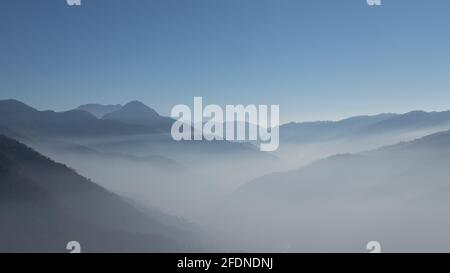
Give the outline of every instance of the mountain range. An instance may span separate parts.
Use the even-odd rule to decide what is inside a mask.
[[[277,157],[259,151],[255,146],[244,143],[232,143],[224,141],[174,141],[170,134],[170,127],[173,120],[160,115],[154,110],[140,102],[133,101],[99,119],[89,112],[78,110],[72,110],[67,112],[39,111],[16,100],[2,100],[0,104],[0,132],[24,141],[29,145],[33,147],[41,141],[62,141],[75,146],[84,146],[103,153],[118,153],[137,157],[160,156],[178,161],[200,174],[221,179],[227,179],[228,183],[221,184],[231,187],[255,177],[261,173],[260,165],[274,166],[273,171],[283,164]],[[243,165],[236,161],[237,157],[247,161],[248,165]],[[273,169],[268,167],[266,171],[270,172]],[[76,162],[83,162],[80,157]],[[213,156],[215,161],[209,159]]]
[[[25,104],[15,100],[4,100],[0,102],[0,128],[3,128],[18,135],[32,137],[30,136],[82,137],[135,134],[150,133],[154,131],[144,126],[134,125],[111,120],[104,120],[98,119],[93,115],[87,112],[78,110],[73,110],[65,112],[43,111],[39,111]]]
[[[0,105],[0,132],[13,133],[26,136],[35,135],[66,136],[96,136],[129,135],[159,133],[169,133],[173,119],[159,115],[155,110],[138,101],[133,101],[122,106],[118,104],[114,105],[89,104],[80,106],[74,110],[64,112],[44,111],[39,111],[21,102],[14,100],[1,100]],[[450,111],[436,112],[413,111],[403,114],[381,114],[373,116],[357,116],[338,121],[323,121],[298,123],[292,122],[280,126],[280,135],[282,143],[300,144],[322,142],[355,137],[359,138],[369,136],[410,132],[417,130],[433,129],[440,130],[450,129]]]
[[[132,102],[122,107],[118,106],[109,106],[89,105],[81,106],[77,109],[64,112],[44,111],[37,110],[21,102],[14,100],[2,100],[0,103],[0,132],[25,136],[64,137],[92,137],[113,136],[164,133],[170,132],[170,127],[173,121],[169,118],[160,116],[152,109],[139,102]],[[105,113],[105,108],[112,109],[117,108],[117,110],[106,114],[103,118],[98,118],[99,108]]]
[[[428,129],[445,130],[450,128],[450,111],[434,112],[416,111],[412,111],[404,114],[397,114],[387,113],[371,116],[357,116],[337,121],[324,121],[296,123],[294,122],[285,124],[280,127],[280,136],[285,143],[307,143],[320,142],[348,138],[358,138],[376,135],[402,133]]]
[[[359,251],[369,237],[383,242],[383,246],[395,251],[408,250],[450,250],[446,232],[450,227],[450,219],[446,216],[449,207],[450,187],[448,183],[448,169],[450,159],[450,111],[438,112],[415,111],[403,114],[381,114],[373,116],[357,116],[342,120],[283,124],[280,128],[280,150],[272,154],[261,152],[250,143],[242,143],[195,141],[177,142],[172,140],[169,132],[172,119],[162,116],[141,102],[133,101],[125,105],[86,105],[67,112],[40,111],[15,100],[0,101],[0,132],[22,142],[0,136],[0,203],[1,222],[0,251],[64,251],[66,241],[79,240],[88,251],[163,251],[199,249],[203,245],[197,229],[186,221],[166,215],[173,214],[218,229],[224,241],[233,242],[232,248],[253,251]],[[299,164],[297,160],[309,152],[315,156],[309,163]],[[285,161],[296,167],[286,171]],[[292,157],[281,157],[285,150]],[[68,167],[52,160],[66,163]]]

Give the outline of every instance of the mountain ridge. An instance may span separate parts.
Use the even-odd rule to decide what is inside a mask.
[[[152,132],[152,130],[146,127],[137,125],[127,124],[118,121],[97,119],[93,114],[80,110],[72,110],[64,112],[57,112],[49,110],[40,111],[16,100],[0,100],[0,129],[2,128],[18,135],[31,136],[76,136],[80,137],[114,135],[143,134]]]

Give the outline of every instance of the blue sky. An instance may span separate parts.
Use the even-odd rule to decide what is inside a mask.
[[[341,118],[353,115],[386,112],[404,112],[417,109],[432,110],[450,109],[450,0],[383,0],[382,7],[369,7],[364,0],[82,0],[82,7],[68,7],[64,0],[3,0],[0,4],[0,98],[16,98],[40,109],[67,110],[84,103],[125,103],[131,100],[140,100],[164,114],[168,114],[172,106],[179,103],[192,104],[193,96],[203,96],[205,103],[223,104],[280,104],[282,122]]]

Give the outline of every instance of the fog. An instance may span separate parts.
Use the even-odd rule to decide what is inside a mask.
[[[27,143],[40,152],[59,162],[63,162],[84,176],[89,178],[103,187],[144,205],[157,208],[164,212],[192,220],[196,220],[207,212],[210,205],[252,179],[264,174],[283,169],[283,162],[275,156],[260,152],[257,148],[250,144],[215,142],[187,142],[183,143],[170,140],[170,136],[164,135],[144,135],[146,136],[118,137],[106,139],[44,139],[31,141]]]
[[[413,140],[433,132],[435,130],[373,136],[355,139],[349,138],[337,140],[303,144],[282,143],[278,152],[271,154],[261,152],[251,144],[216,142],[171,142],[166,135],[141,136],[101,139],[72,139],[34,140],[28,143],[42,153],[69,166],[100,185],[140,205],[188,220],[199,227],[204,237],[210,241],[206,251],[309,252],[367,252],[366,245],[368,241],[379,241],[386,252],[450,251],[450,239],[447,235],[450,224],[450,217],[446,216],[449,205],[448,167],[450,163],[450,133]]]
[[[342,137],[333,138],[328,140],[321,140],[304,142],[284,141],[280,148],[272,154],[283,160],[288,169],[294,169],[300,167],[329,156],[342,153],[359,153],[381,147],[409,141],[442,131],[447,130],[450,126],[440,126],[431,128],[411,130],[400,132],[393,132],[361,135],[359,134],[352,134]]]
[[[270,175],[253,181],[232,195],[216,212],[217,217],[211,220],[211,225],[219,226],[233,238],[239,238],[242,247],[249,251],[342,252],[364,252],[368,241],[379,241],[386,252],[449,251],[448,229],[450,224],[450,219],[447,212],[449,208],[448,197],[450,193],[447,167],[450,162],[448,150],[444,152],[416,151],[372,152],[355,156],[346,155],[330,158],[291,172]]]

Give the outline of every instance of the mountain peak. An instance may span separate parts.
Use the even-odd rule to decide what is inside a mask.
[[[18,111],[38,111],[24,103],[14,99],[8,99],[6,100],[0,100],[0,103],[1,109],[6,109],[9,111],[13,110]]]
[[[159,116],[159,114],[153,109],[149,107],[140,101],[134,100],[124,105],[122,109],[126,111],[141,111],[140,115],[141,114],[147,113],[147,114],[151,113],[151,114]]]
[[[143,107],[150,108],[147,106],[143,103],[137,100],[132,100],[134,101],[131,101],[124,106],[131,107]]]
[[[102,119],[106,119],[120,121],[126,123],[146,126],[147,127],[152,128],[157,131],[167,132],[170,128],[173,122],[173,120],[167,117],[164,117],[160,115],[153,109],[149,107],[143,103],[139,101],[131,101],[125,105],[120,109],[114,112],[105,115]]]
[[[135,100],[130,102],[126,104],[120,109],[104,116],[104,118],[109,119],[127,119],[121,121],[140,119],[159,118],[160,116],[155,110],[149,107],[143,103]]]
[[[428,113],[422,110],[414,110],[409,112],[408,112],[403,115],[419,115],[426,114]]]
[[[14,126],[18,124],[22,121],[26,119],[32,118],[39,111],[17,100],[10,99],[8,100],[0,100],[0,126],[5,127]]]

